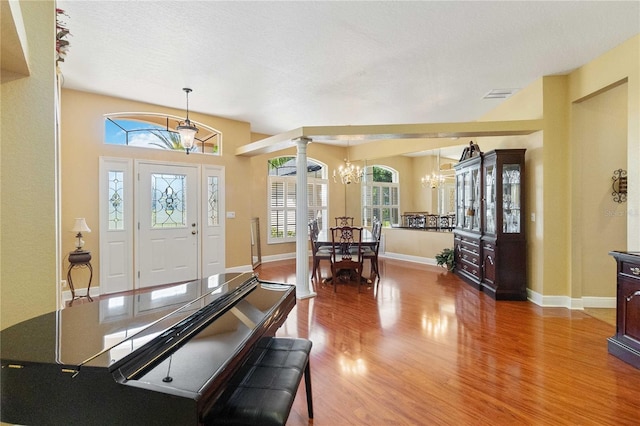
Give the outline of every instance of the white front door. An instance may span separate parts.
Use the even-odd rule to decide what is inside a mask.
[[[198,270],[199,260],[199,214],[198,210],[199,176],[199,167],[188,165],[172,165],[148,163],[139,163],[138,172],[137,210],[138,224],[137,253],[137,288],[193,280],[199,278]]]

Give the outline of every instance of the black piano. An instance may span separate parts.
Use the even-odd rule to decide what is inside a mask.
[[[199,425],[223,391],[231,375],[238,370],[258,340],[264,336],[273,336],[295,304],[295,286],[262,281],[250,272],[218,275],[196,281],[108,297],[92,303],[80,304],[28,320],[1,331],[1,421],[8,423],[29,425]]]

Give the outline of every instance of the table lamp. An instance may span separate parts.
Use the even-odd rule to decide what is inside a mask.
[[[75,246],[76,244],[76,252],[81,252],[84,245],[84,241],[82,239],[82,232],[90,233],[91,231],[86,222],[84,218],[76,218],[74,225],[71,231],[77,233],[76,236],[77,240]]]

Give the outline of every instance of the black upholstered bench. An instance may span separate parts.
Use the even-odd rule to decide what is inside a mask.
[[[204,425],[285,425],[291,410],[301,379],[304,373],[309,418],[313,418],[312,394],[309,358],[312,342],[307,339],[266,337],[260,340],[245,364],[231,379],[225,391],[204,419]]]

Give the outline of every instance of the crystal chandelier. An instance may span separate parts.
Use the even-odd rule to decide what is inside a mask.
[[[430,176],[428,174],[421,178],[422,186],[426,188],[436,189],[437,188],[445,181],[445,176],[432,172]]]
[[[445,176],[440,173],[436,174],[434,171],[430,175],[428,174],[421,178],[421,182],[423,187],[427,188],[436,189],[440,187],[445,181]],[[440,150],[438,150],[437,157],[437,166],[439,172],[441,168],[440,163]]]
[[[338,176],[342,184],[349,184],[353,182],[359,183],[363,175],[364,171],[359,166],[355,166],[347,159],[345,159],[345,165],[341,165],[336,171],[334,168],[333,176],[334,182],[338,183]]]
[[[344,159],[345,163],[344,165],[340,165],[338,169],[333,171],[333,176],[334,182],[338,183],[338,176],[342,184],[360,183],[361,178],[362,178],[365,171],[358,166],[351,164],[348,157]],[[347,154],[349,149],[349,141],[347,141]]]

